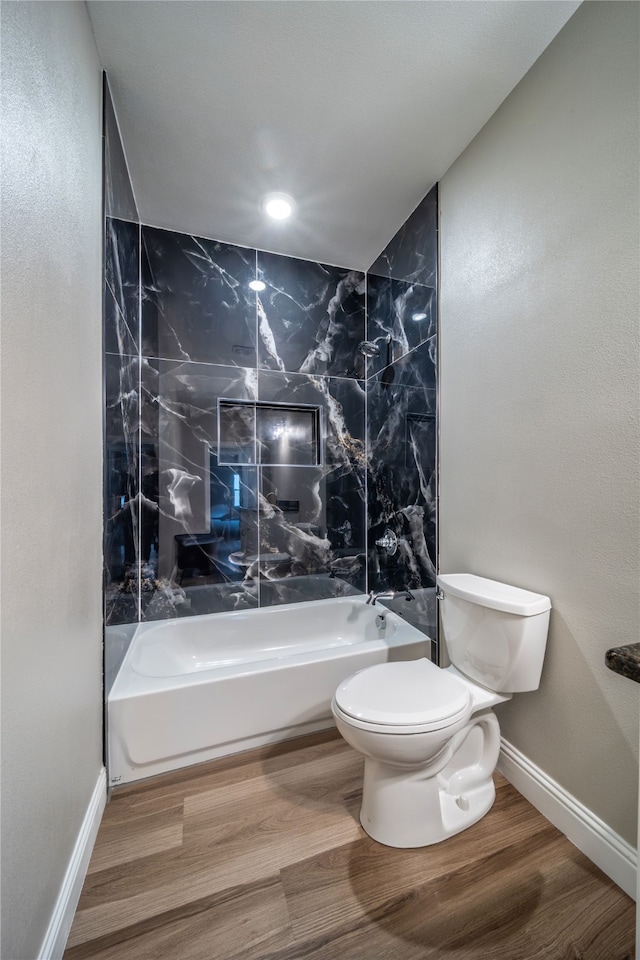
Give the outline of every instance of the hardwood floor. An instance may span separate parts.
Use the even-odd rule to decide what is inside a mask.
[[[416,850],[395,850],[368,839],[358,822],[363,759],[333,732],[327,732],[201,765],[117,790],[107,806],[63,960],[235,960],[424,960],[633,960],[635,905],[498,774],[495,806],[477,825],[441,844]]]

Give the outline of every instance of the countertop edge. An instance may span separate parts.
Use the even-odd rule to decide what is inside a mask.
[[[605,653],[605,664],[610,670],[635,682],[640,683],[640,643],[635,643],[611,648]]]

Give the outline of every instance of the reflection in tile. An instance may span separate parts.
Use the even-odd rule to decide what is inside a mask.
[[[255,608],[258,606],[258,581],[246,580],[238,583],[229,582],[217,584],[202,583],[184,587],[184,594],[189,605],[190,615],[197,615]]]
[[[106,621],[113,624],[124,623],[138,619],[138,595],[139,583],[138,566],[139,532],[138,471],[138,357],[122,357],[108,354],[105,358],[105,385],[106,401],[105,424],[105,510],[104,549],[106,604]]]
[[[219,462],[218,400],[255,401],[258,380],[254,369],[229,366],[145,359],[142,366],[142,417],[143,491],[149,519],[149,534],[144,540],[143,560],[149,564],[149,584],[142,583],[142,609],[145,620],[190,615],[202,611],[207,595],[218,607],[226,599],[232,609],[238,606],[237,595],[248,576],[245,555],[258,553],[257,503],[257,467],[241,462]],[[194,588],[235,583],[239,585],[229,592],[194,592]],[[233,456],[231,440],[227,432],[225,454]],[[249,606],[254,586],[249,583]],[[253,409],[249,402],[244,409]]]
[[[331,545],[326,535],[326,514],[324,510],[324,481],[321,468],[302,469],[279,467],[261,469],[260,526],[260,538],[261,550],[259,560],[260,573],[267,580],[329,572],[332,558]]]
[[[436,463],[436,372],[435,339],[425,343],[368,382],[368,456],[369,568],[369,589],[388,587],[395,589],[427,587],[435,583]],[[388,528],[399,538],[398,552],[391,557],[375,543],[383,537]]]
[[[371,275],[413,282],[428,287],[435,288],[437,275],[438,220],[438,189],[436,183],[369,269]]]
[[[278,580],[265,581],[261,582],[260,599],[260,605],[264,607],[291,603],[306,602],[344,596],[354,596],[364,592],[348,581],[326,574],[294,576]]]
[[[143,354],[156,357],[256,367],[256,294],[247,286],[255,277],[255,250],[143,226],[142,235],[144,254],[142,261],[142,318]]]
[[[438,612],[435,587],[416,588],[412,592],[414,600],[408,601],[403,595],[390,600],[380,601],[387,607],[427,635],[435,642],[436,637]]]
[[[421,343],[435,336],[437,330],[436,287],[428,287],[415,283],[384,278],[368,275],[367,318],[367,339],[380,347],[379,356],[370,358],[368,366],[368,377],[378,372],[391,363],[399,359]]]
[[[254,403],[241,403],[237,401],[225,400],[219,400],[219,411],[218,461],[220,465],[257,464],[256,421],[256,407]]]
[[[364,273],[258,251],[258,277],[268,286],[258,297],[259,343],[259,364],[262,369],[268,369],[345,377],[361,377],[363,373],[362,357],[357,350],[358,343],[364,339]]]
[[[293,578],[316,577],[316,589],[324,587],[324,596],[333,596],[336,585],[333,578],[338,577],[358,592],[364,592],[366,568],[364,445],[364,386],[361,381],[286,373],[259,371],[259,401],[286,404],[302,404],[317,408],[321,414],[321,463],[316,466],[262,466],[260,473],[260,572],[263,579],[270,582]],[[270,589],[266,594],[269,603],[294,601],[277,598],[292,595]],[[259,601],[263,604],[263,590]]]
[[[257,444],[259,449],[258,462],[264,465],[301,466],[310,467],[319,465],[321,461],[320,406],[298,406],[290,404],[270,404],[262,403],[256,407]]]
[[[369,589],[394,588],[430,589],[435,582],[437,493],[436,450],[436,392],[438,209],[436,184],[369,269],[367,338],[380,346],[379,356],[368,360],[367,400],[368,404],[368,563]],[[398,551],[393,556],[377,544],[388,530],[398,538]]]
[[[105,345],[105,353],[124,356],[137,353],[137,347],[130,329],[110,287],[105,282],[104,286],[103,309],[103,338]]]

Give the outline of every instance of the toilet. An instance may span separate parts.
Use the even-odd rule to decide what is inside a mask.
[[[438,843],[474,824],[488,812],[496,798],[493,777],[500,749],[500,729],[492,707],[511,699],[513,694],[538,689],[547,639],[551,603],[548,597],[470,574],[452,574],[437,576],[442,628],[451,665],[443,669],[427,660],[383,663],[361,670],[339,685],[331,705],[338,731],[351,746],[365,755],[361,825],[374,840],[394,848],[419,847]]]

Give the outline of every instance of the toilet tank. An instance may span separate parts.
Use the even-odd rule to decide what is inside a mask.
[[[546,645],[551,605],[549,597],[519,588],[469,574],[452,574],[437,576],[442,627],[449,657],[454,666],[467,677],[496,692],[511,693],[536,690],[539,685]]]

